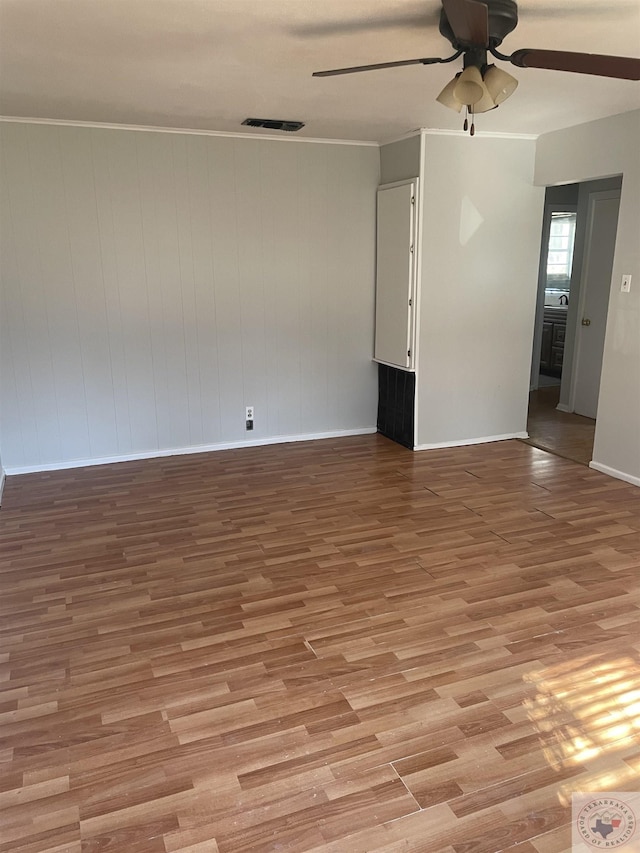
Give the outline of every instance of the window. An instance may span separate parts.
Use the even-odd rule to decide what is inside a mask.
[[[547,281],[566,281],[570,279],[571,273],[575,238],[576,212],[555,212],[551,214],[551,219],[547,259]]]

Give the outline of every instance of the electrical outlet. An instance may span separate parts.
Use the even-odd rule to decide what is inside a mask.
[[[624,274],[622,277],[621,287],[621,291],[626,293],[630,292],[631,281],[632,277],[630,274]]]
[[[246,409],[245,419],[248,421],[250,420],[253,421],[254,419],[254,407],[252,406],[247,406]]]

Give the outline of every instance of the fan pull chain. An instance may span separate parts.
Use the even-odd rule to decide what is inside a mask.
[[[465,118],[463,126],[463,130],[466,132],[469,131],[470,135],[473,136],[475,135],[475,119],[472,105],[465,105]],[[469,127],[469,114],[471,117],[471,123]]]

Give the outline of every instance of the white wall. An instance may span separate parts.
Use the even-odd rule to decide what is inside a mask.
[[[640,150],[640,110],[544,135],[538,139],[536,158],[535,182],[540,185],[576,182],[622,174],[622,188],[603,363],[592,466],[640,485]],[[633,274],[631,293],[620,292],[620,282],[623,273]]]
[[[3,166],[1,321],[0,438],[7,472],[77,461],[149,454],[164,450],[375,428],[377,389],[372,353],[374,300],[375,202],[380,160],[377,147],[321,144],[14,123],[0,125]],[[255,432],[244,432],[244,406],[255,406]]]
[[[421,161],[421,132],[417,133],[404,139],[382,145],[380,149],[380,183],[383,184],[396,182],[418,177],[420,173]]]
[[[424,142],[422,270],[417,385],[417,443],[418,447],[469,442],[525,434],[526,425],[544,190],[532,185],[536,141],[528,139],[450,136],[426,133]]]

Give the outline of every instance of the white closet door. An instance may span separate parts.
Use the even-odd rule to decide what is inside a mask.
[[[377,253],[376,276],[376,314],[374,360],[407,369],[412,366],[412,347],[414,271],[414,248],[416,180],[379,189],[377,199]]]

